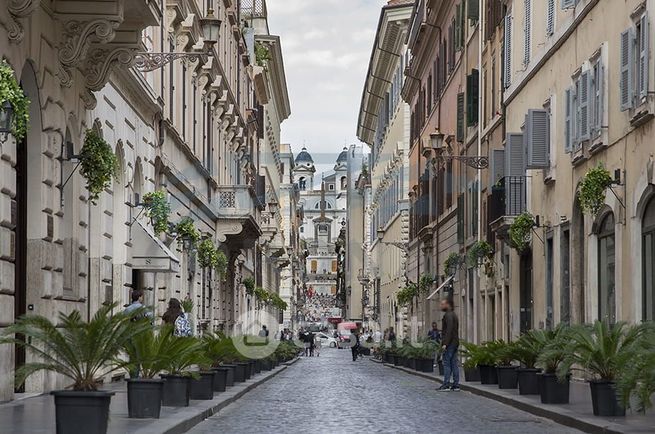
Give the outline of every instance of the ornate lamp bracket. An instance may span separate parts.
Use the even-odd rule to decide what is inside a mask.
[[[156,70],[177,59],[186,59],[192,62],[200,61],[205,63],[209,57],[213,55],[211,51],[207,52],[170,52],[166,53],[146,52],[140,52],[135,55],[135,60],[134,67],[141,72],[150,72]]]

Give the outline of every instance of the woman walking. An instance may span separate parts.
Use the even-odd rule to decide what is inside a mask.
[[[168,304],[168,308],[162,317],[164,324],[168,324],[173,326],[173,332],[174,336],[185,337],[192,336],[191,326],[179,300],[175,298],[171,298]]]

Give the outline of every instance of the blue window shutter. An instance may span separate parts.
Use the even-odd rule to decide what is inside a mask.
[[[633,53],[634,49],[633,40],[633,31],[631,28],[621,33],[620,40],[620,103],[621,110],[624,111],[631,109],[633,106],[633,98],[634,94],[632,82],[633,80]]]
[[[537,169],[548,168],[550,165],[549,159],[550,145],[550,116],[547,110],[539,109],[532,109],[528,111],[526,126],[527,146],[527,169]]]
[[[516,177],[524,177],[526,173],[525,155],[523,134],[516,134],[508,133],[506,138],[505,151],[505,176]]]
[[[590,120],[589,113],[590,91],[590,75],[588,70],[581,73],[579,80],[578,98],[579,114],[580,118],[579,122],[578,141],[589,140],[589,132]]]
[[[491,151],[490,160],[490,175],[489,186],[492,187],[505,177],[505,149],[496,149]]]
[[[564,9],[569,9],[575,7],[576,1],[577,0],[561,0],[561,8]]]
[[[571,153],[573,149],[572,143],[573,141],[573,90],[570,86],[565,92],[565,130],[564,128],[565,136],[564,142],[565,144],[565,153]]]
[[[639,46],[640,46],[639,61],[639,69],[638,73],[639,79],[639,98],[646,98],[648,94],[649,74],[649,22],[647,14],[646,12],[640,19]]]

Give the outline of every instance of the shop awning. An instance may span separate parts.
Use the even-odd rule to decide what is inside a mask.
[[[433,298],[436,295],[446,286],[453,280],[454,276],[450,276],[433,292],[427,297],[427,300],[429,300]]]
[[[180,261],[170,249],[160,240],[155,235],[151,229],[144,225],[137,219],[132,226],[132,268],[143,271],[154,272],[172,272],[177,273],[180,269]]]

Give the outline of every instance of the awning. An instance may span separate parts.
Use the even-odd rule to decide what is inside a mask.
[[[450,276],[432,293],[427,297],[427,301],[431,299],[437,294],[446,286],[453,280],[454,276]]]
[[[160,240],[155,235],[149,228],[144,225],[137,219],[132,226],[132,268],[139,270],[151,272],[172,272],[177,273],[180,269],[180,261],[170,249]]]
[[[338,325],[338,329],[341,330],[356,330],[358,327],[356,323],[354,322],[343,322]]]

